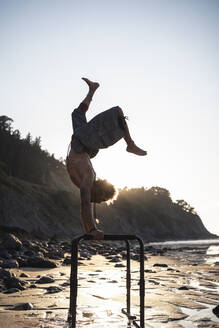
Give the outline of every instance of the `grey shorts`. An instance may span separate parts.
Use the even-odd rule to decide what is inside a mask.
[[[121,119],[119,112],[120,107],[117,106],[100,113],[88,122],[87,122],[85,114],[87,111],[79,106],[79,108],[75,109],[72,114],[72,121],[74,130],[73,139],[71,147],[77,152],[87,152],[92,159],[98,153],[99,149],[103,149],[108,147],[112,145],[124,137],[124,126]]]

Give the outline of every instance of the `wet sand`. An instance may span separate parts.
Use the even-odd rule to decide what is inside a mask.
[[[181,327],[190,328],[196,327],[214,328],[219,327],[219,319],[213,314],[212,309],[219,304],[219,265],[215,265],[216,260],[215,253],[211,256],[201,249],[187,250],[169,250],[162,256],[148,254],[148,259],[145,263],[145,318],[146,316],[145,327],[166,328],[177,328]],[[31,288],[12,294],[0,293],[0,328],[28,328],[32,327],[45,328],[68,327],[67,320],[69,301],[69,283],[70,265],[51,269],[33,269],[29,268],[17,269],[10,269],[18,278],[23,271],[30,276],[26,278],[19,278],[30,284],[35,283],[39,276],[52,276],[55,282],[47,284],[37,284],[37,288]],[[79,267],[79,282],[77,316],[77,327],[105,328],[122,327],[128,327],[126,316],[121,313],[121,308],[125,306],[126,293],[125,282],[126,267],[115,267],[115,263],[111,262],[101,255],[95,255],[89,260],[84,260]],[[131,294],[132,314],[139,314],[139,263],[131,260],[132,278],[132,290]],[[13,306],[27,302],[33,304],[33,310],[13,310]],[[46,289],[51,286],[61,287],[62,291],[51,294]],[[165,267],[153,266],[158,263],[168,265]],[[123,261],[119,263],[127,264]]]

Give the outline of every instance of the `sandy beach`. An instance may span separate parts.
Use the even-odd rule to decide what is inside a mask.
[[[174,249],[166,248],[159,253],[159,248],[152,248],[146,252],[147,258],[145,262],[145,327],[164,328],[188,328],[199,327],[214,328],[219,327],[219,319],[212,311],[219,303],[219,280],[218,245],[206,246],[196,246],[191,247],[179,247]],[[26,289],[10,294],[0,293],[0,328],[28,328],[32,327],[45,328],[68,327],[67,319],[69,303],[69,285],[70,265],[63,266],[60,262],[58,267],[53,269],[21,268],[8,270],[25,282]],[[99,254],[92,256],[90,260],[81,260],[78,274],[79,280],[77,318],[77,327],[129,327],[126,316],[121,313],[121,308],[125,307],[126,290],[125,283],[126,262],[121,257],[118,261],[120,265],[116,267],[116,263],[111,260],[116,256],[107,257]],[[138,261],[131,260],[132,278],[132,288],[131,295],[132,313],[138,316],[139,310],[139,265]],[[54,282],[42,284],[36,282],[44,276],[52,278]],[[24,311],[19,305],[24,303],[30,303],[32,308]],[[27,277],[20,277],[24,272]]]

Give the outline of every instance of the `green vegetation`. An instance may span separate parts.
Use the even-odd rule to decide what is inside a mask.
[[[9,228],[17,228],[42,237],[58,235],[69,236],[83,232],[80,217],[80,205],[79,192],[70,181],[64,164],[56,159],[46,151],[41,149],[40,136],[33,140],[30,133],[23,140],[19,131],[12,128],[12,119],[6,116],[0,116],[0,227]],[[103,204],[97,206],[97,213],[100,218],[100,225],[106,233],[119,233],[138,234],[147,240],[188,239],[214,238],[206,229],[193,207],[183,200],[172,201],[169,191],[160,187],[153,187],[149,189],[142,188],[125,189],[119,189],[118,197],[111,205]]]
[[[173,202],[171,198],[168,190],[158,187],[153,187],[149,189],[141,188],[126,189],[126,188],[119,190],[118,199],[108,206],[106,204],[98,206],[98,215],[104,220],[101,220],[103,228],[108,229],[115,233],[119,231],[124,234],[127,231],[134,231],[139,234],[150,240],[155,240],[200,238],[206,238],[208,232],[204,226],[200,218],[191,206],[183,200]]]
[[[13,120],[6,116],[0,116],[0,170],[2,170],[10,176],[15,177],[34,183],[41,184],[45,183],[45,179],[51,169],[54,169],[58,167],[63,166],[63,164],[55,159],[53,155],[51,155],[46,151],[41,149],[41,138],[37,137],[33,140],[30,133],[27,134],[26,138],[22,139],[21,135],[19,130],[13,130],[12,125]]]

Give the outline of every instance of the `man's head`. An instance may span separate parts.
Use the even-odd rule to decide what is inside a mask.
[[[94,181],[91,191],[91,202],[98,203],[100,203],[104,201],[107,201],[113,198],[116,193],[115,187],[106,180],[103,180],[99,179]]]

